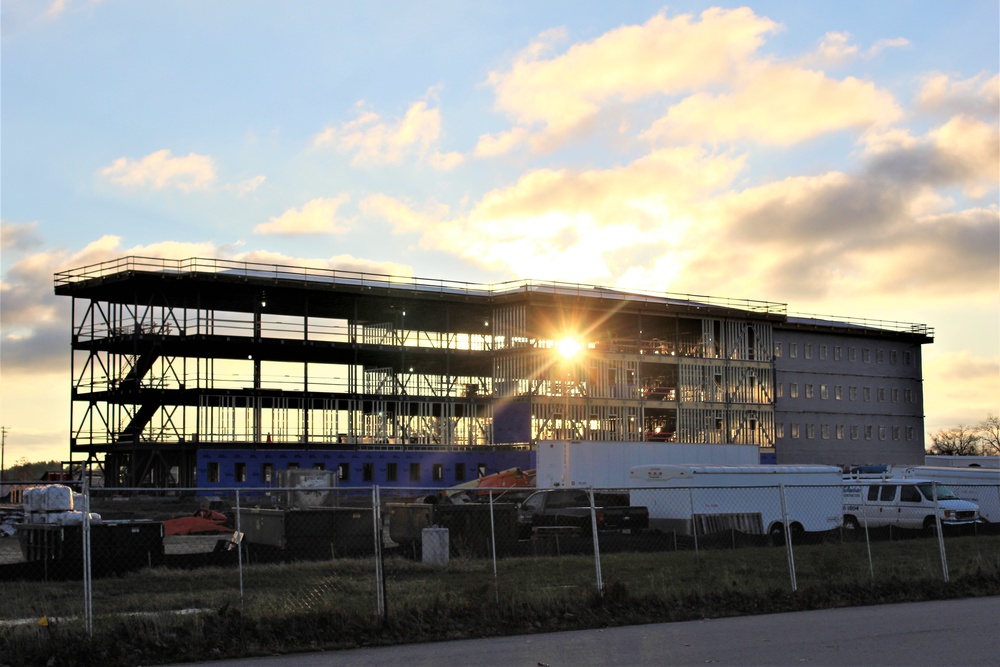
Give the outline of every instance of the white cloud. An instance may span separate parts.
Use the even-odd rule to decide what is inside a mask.
[[[351,198],[348,194],[343,193],[333,198],[319,198],[309,201],[300,209],[288,209],[279,216],[271,217],[268,222],[255,225],[253,232],[259,234],[286,235],[290,236],[312,234],[343,234],[350,230],[351,222],[337,215],[339,208]]]
[[[100,170],[101,174],[111,182],[124,187],[161,189],[174,188],[187,192],[208,189],[214,185],[217,177],[214,161],[211,156],[192,153],[181,157],[174,157],[169,149],[162,149],[136,160],[123,157],[116,160],[109,166]]]
[[[857,46],[850,43],[850,34],[845,32],[829,32],[824,35],[815,52],[808,54],[800,60],[804,66],[824,66],[837,65],[854,58],[858,55],[859,50]]]
[[[1000,75],[982,73],[963,80],[954,80],[945,73],[933,73],[925,77],[916,99],[917,105],[924,110],[953,115],[969,115],[982,117],[995,121],[1000,113]]]
[[[866,52],[865,56],[872,57],[889,48],[902,48],[910,45],[910,41],[905,38],[900,37],[896,38],[886,38],[877,40],[870,49]]]
[[[255,191],[266,181],[266,177],[263,175],[259,175],[241,182],[225,186],[226,190],[234,191],[240,196],[246,195]]]
[[[827,32],[820,41],[815,51],[807,54],[798,60],[799,64],[806,67],[828,67],[837,66],[859,58],[872,58],[888,48],[898,48],[907,46],[911,43],[904,38],[879,39],[868,50],[863,51],[856,45],[851,43],[851,34],[846,32]]]
[[[453,152],[443,153],[437,150],[441,136],[441,118],[439,109],[429,107],[425,100],[412,103],[403,117],[394,121],[386,121],[362,102],[356,105],[357,117],[336,127],[328,127],[314,137],[313,144],[316,148],[331,145],[352,156],[352,163],[358,165],[396,164],[414,156],[436,169],[447,170],[459,165],[464,159],[461,154]]]

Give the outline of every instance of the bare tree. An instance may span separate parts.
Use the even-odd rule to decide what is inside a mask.
[[[1000,455],[1000,416],[992,414],[988,414],[987,418],[979,425],[979,437],[982,454],[987,455]]]
[[[980,453],[978,429],[968,427],[960,424],[957,428],[945,429],[931,435],[931,445],[927,453],[941,455],[976,455]]]

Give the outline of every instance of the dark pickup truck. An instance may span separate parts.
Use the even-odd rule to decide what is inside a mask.
[[[592,529],[590,496],[588,490],[578,489],[537,490],[518,506],[518,531],[521,538],[530,537],[536,529],[562,527],[578,529],[582,534],[590,534]],[[646,507],[630,506],[628,493],[616,493],[594,492],[594,506],[598,530],[608,530],[626,532],[648,529],[649,514]]]

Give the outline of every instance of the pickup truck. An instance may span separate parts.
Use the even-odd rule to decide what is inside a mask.
[[[539,490],[526,498],[517,508],[518,535],[523,539],[530,537],[538,528],[553,527],[575,528],[584,535],[592,531],[590,494],[587,490],[579,489]],[[594,501],[597,529],[628,532],[648,529],[649,516],[647,507],[631,506],[628,493],[616,493],[594,492]]]

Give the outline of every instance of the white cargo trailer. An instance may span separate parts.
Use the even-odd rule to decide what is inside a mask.
[[[1000,469],[1000,456],[980,456],[958,455],[926,455],[924,465],[928,466],[964,468],[968,467],[973,468],[991,468],[995,470]]]
[[[671,443],[667,442],[578,441],[540,441],[536,450],[536,487],[541,488],[565,488],[569,487],[598,488],[626,488],[630,486],[629,472],[632,467],[650,464],[731,465],[754,465],[760,462],[759,447],[752,445]]]
[[[892,476],[904,478],[918,478],[946,484],[959,498],[978,504],[980,519],[987,522],[1000,523],[1000,469],[983,467],[905,466],[892,466],[891,471]]]
[[[786,523],[793,536],[805,532],[823,532],[838,528],[842,522],[842,472],[839,467],[816,465],[745,465],[741,466],[641,465],[630,469],[631,504],[648,507],[650,528],[684,535],[707,534],[731,529],[750,534],[767,534],[777,541],[783,541]]]

